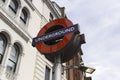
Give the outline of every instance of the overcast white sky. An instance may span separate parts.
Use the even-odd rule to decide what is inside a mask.
[[[82,45],[82,49],[84,53],[83,58],[85,64],[89,64],[92,67],[96,68],[96,70],[92,75],[88,75],[88,76],[92,76],[92,79],[95,80],[120,80],[120,41],[120,0],[53,0],[51,1],[56,1],[61,7],[65,6],[67,15],[70,20],[73,21],[74,24],[78,23],[80,25],[80,29],[81,33],[84,33],[86,38],[86,44]]]

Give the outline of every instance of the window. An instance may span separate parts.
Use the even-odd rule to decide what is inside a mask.
[[[21,14],[20,19],[26,24],[28,18],[28,14],[25,8],[23,8]]]
[[[5,0],[1,0],[4,2],[5,2]]]
[[[49,21],[52,21],[54,17],[53,17],[52,13],[50,13],[50,17]]]
[[[17,62],[19,57],[20,51],[19,47],[18,47],[15,43],[12,47],[10,55],[8,59],[7,70],[7,71],[12,72],[14,73],[16,70]]]
[[[7,41],[6,37],[2,34],[0,34],[0,64],[1,64],[5,51],[7,45]]]
[[[51,71],[49,67],[46,67],[45,74],[45,80],[50,80],[50,71]]]
[[[18,1],[16,0],[11,0],[9,6],[11,10],[15,13],[17,12],[18,8],[19,4],[18,6]]]

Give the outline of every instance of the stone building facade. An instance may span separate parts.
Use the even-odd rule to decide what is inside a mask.
[[[31,46],[32,42],[32,38],[36,36],[40,29],[47,23],[55,19],[65,17],[64,8],[65,7],[60,7],[54,2],[49,1],[51,0],[0,0],[0,80],[52,80],[52,68],[53,64],[46,59],[46,58],[37,51],[37,49]],[[62,79],[65,80],[66,80],[66,76],[64,75],[62,75]]]

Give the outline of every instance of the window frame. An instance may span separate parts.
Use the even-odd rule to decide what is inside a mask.
[[[7,0],[2,0],[4,2]]]
[[[53,14],[51,12],[49,15],[50,19],[48,20],[51,22],[54,18]]]
[[[24,24],[26,24],[28,20],[28,15],[29,15],[26,9],[24,8],[23,8],[20,15],[20,18]]]
[[[19,5],[19,4],[17,0],[11,0],[9,6],[9,7],[16,15]]]
[[[16,71],[16,69],[18,62],[18,61],[20,54],[20,47],[16,44],[15,43],[12,47],[9,58],[8,57],[8,62],[9,62],[10,60],[10,63],[14,64],[14,68],[13,66],[9,66],[9,63],[8,64],[7,62],[7,67],[7,71],[9,71],[13,73],[17,72]],[[16,61],[12,60],[10,56],[11,56],[12,52],[12,51],[13,47],[15,51],[16,49],[16,53],[14,54],[17,54],[17,58]],[[11,71],[10,69],[11,67]],[[16,59],[16,56],[15,57]],[[9,69],[8,70],[8,68],[9,68]],[[12,68],[13,68],[13,69],[12,70]]]
[[[1,64],[4,56],[7,45],[7,39],[5,35],[1,33],[0,32],[0,36],[3,40],[3,50],[1,54],[0,52],[0,58],[1,56],[0,60],[0,64]]]
[[[45,69],[45,80],[50,80],[51,72],[51,70],[47,65]],[[48,70],[49,72],[50,73],[46,73]]]

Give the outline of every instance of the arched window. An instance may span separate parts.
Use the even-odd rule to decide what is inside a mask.
[[[15,13],[17,12],[19,5],[17,0],[11,0],[9,6],[11,10]]]
[[[5,0],[1,0],[4,2],[5,2]]]
[[[52,21],[54,18],[51,12],[50,14],[49,17],[50,15],[49,21]]]
[[[1,64],[5,51],[7,45],[7,41],[6,37],[2,34],[0,32],[0,64]]]
[[[24,7],[21,12],[20,18],[26,25],[26,23],[28,19],[28,13],[26,9]]]
[[[8,59],[7,70],[7,71],[12,72],[14,73],[16,70],[16,68],[19,56],[20,52],[20,49],[18,45],[16,44],[15,43],[12,47],[10,55]]]
[[[45,75],[45,80],[50,80],[50,73],[51,69],[50,68],[46,66]]]

